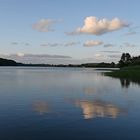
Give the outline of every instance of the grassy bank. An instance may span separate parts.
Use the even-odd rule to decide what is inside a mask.
[[[135,80],[136,79],[140,81],[140,66],[134,66],[130,67],[126,67],[119,69],[121,70],[117,70],[110,72],[106,72],[105,75],[118,78],[125,78]]]

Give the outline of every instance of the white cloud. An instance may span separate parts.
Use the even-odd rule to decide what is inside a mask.
[[[114,18],[111,20],[105,19],[107,18],[99,19],[97,17],[91,16],[90,17],[86,17],[84,21],[84,25],[83,26],[76,29],[77,30],[68,34],[78,34],[83,33],[97,35],[101,35],[106,33],[111,32],[122,29],[122,28],[130,26],[129,25],[129,24],[118,18]]]
[[[83,46],[88,47],[98,46],[103,44],[103,42],[98,40],[89,40],[91,41],[86,41]]]
[[[32,27],[34,27],[32,28],[40,32],[49,32],[54,30],[51,28],[52,26],[56,21],[51,19],[41,19],[41,20],[34,24],[33,25]]]

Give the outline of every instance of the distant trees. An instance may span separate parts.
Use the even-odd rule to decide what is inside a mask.
[[[90,67],[93,68],[91,67],[104,68],[115,68],[116,66],[116,64],[114,62],[110,63],[100,62],[102,63],[85,63],[80,65],[80,67]]]
[[[135,56],[137,57],[133,57],[131,61],[131,64],[134,65],[140,65],[140,56]]]
[[[112,68],[116,67],[116,64],[114,62],[110,62],[112,63],[110,64]]]
[[[111,68],[120,67],[133,66],[140,65],[140,56],[137,56],[133,57],[128,53],[123,53],[118,64],[113,63],[115,62],[109,63],[102,62],[100,63],[92,63],[76,64],[78,65],[74,64],[66,64],[68,65],[62,64],[55,65],[51,64],[25,64],[16,62],[13,60],[11,60],[0,58],[0,66],[33,66],[42,67],[40,66],[49,67],[92,67],[90,68],[94,67]]]
[[[119,66],[121,67],[126,66],[130,63],[131,63],[131,55],[128,53],[123,53],[119,62]]]
[[[132,57],[131,56],[129,53],[123,53],[120,60],[118,64],[120,66],[118,67],[131,66],[136,65],[140,65],[140,56]]]
[[[18,65],[15,61],[6,59],[0,58],[0,66],[17,66]]]

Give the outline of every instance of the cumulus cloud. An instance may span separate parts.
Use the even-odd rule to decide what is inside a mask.
[[[33,29],[34,29],[40,32],[48,32],[53,31],[52,26],[55,22],[56,24],[56,21],[51,19],[42,19],[36,23],[32,25]]]
[[[98,40],[89,40],[91,41],[86,41],[83,45],[83,46],[88,47],[98,46],[103,44],[103,42]]]
[[[130,26],[129,25],[129,24],[118,18],[114,18],[111,20],[105,19],[107,18],[99,19],[97,17],[91,16],[90,17],[86,17],[84,21],[84,25],[83,26],[76,29],[76,31],[69,33],[67,34],[71,34],[71,35],[83,33],[95,35],[101,35],[106,33],[111,32],[122,29],[122,28]]]

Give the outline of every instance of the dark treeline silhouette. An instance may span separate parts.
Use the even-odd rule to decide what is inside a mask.
[[[119,62],[118,65],[120,67],[133,66],[140,65],[140,56],[130,57],[132,56],[128,53],[123,53]]]
[[[91,63],[81,64],[81,66],[86,67],[92,67],[105,68],[114,68],[118,66],[113,62],[111,63],[107,63],[103,62],[101,63]]]
[[[0,58],[0,66],[23,66],[38,67],[96,67],[109,68],[113,68],[117,66],[114,62],[110,63],[103,63],[105,62],[99,63],[92,63],[78,64],[66,64],[68,65],[62,64],[56,64],[58,65],[52,64],[29,64],[19,63],[13,60],[6,59]]]
[[[44,67],[95,67],[100,68],[98,67],[103,68],[113,68],[120,67],[133,66],[140,65],[140,56],[130,57],[132,56],[128,53],[123,53],[119,62],[118,63],[118,64],[113,63],[115,62],[109,63],[102,62],[100,63],[92,63],[76,64],[66,64],[68,65],[62,64],[56,64],[58,65],[52,64],[29,64],[19,63],[13,60],[6,59],[0,58],[0,66],[29,66]]]
[[[120,78],[120,82],[122,87],[124,88],[128,88],[129,87],[131,82],[134,82],[129,79]]]
[[[133,57],[128,53],[123,53],[121,57],[119,62],[118,62],[117,66],[120,67],[120,70],[109,72],[111,73],[106,73],[106,75],[116,78],[119,78],[121,83],[122,87],[128,88],[130,85],[130,83],[134,83],[139,85],[140,87],[140,56],[133,56]]]
[[[0,58],[0,66],[17,66],[19,64],[13,60],[6,59]]]

